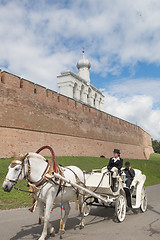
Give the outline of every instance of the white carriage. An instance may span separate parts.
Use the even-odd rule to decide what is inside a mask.
[[[126,211],[127,207],[137,210],[140,209],[142,213],[143,211],[144,213],[147,209],[147,197],[144,185],[146,178],[146,176],[142,174],[143,173],[139,170],[135,169],[135,176],[133,181],[132,182],[131,187],[134,186],[134,190],[132,194],[131,193],[130,189],[126,187],[123,175],[122,173],[122,176],[117,176],[116,191],[117,192],[113,192],[111,186],[112,186],[112,182],[111,173],[107,170],[107,166],[106,168],[91,170],[93,171],[89,173],[85,173],[85,177],[86,185],[87,189],[97,194],[97,197],[92,194],[88,194],[85,199],[85,217],[89,214],[91,206],[102,206],[106,207],[113,206],[115,207],[115,215],[118,221],[120,222],[124,221],[126,215]],[[99,196],[104,198],[100,200]]]
[[[56,177],[67,183],[73,187],[78,189],[82,191],[85,196],[84,216],[88,216],[90,212],[91,206],[115,207],[115,215],[118,221],[119,222],[123,222],[125,218],[126,214],[127,208],[130,208],[134,210],[139,210],[144,213],[147,209],[147,196],[144,184],[147,177],[139,170],[135,168],[135,176],[130,187],[134,186],[134,190],[132,194],[129,188],[127,188],[124,182],[123,175],[117,177],[116,192],[112,192],[112,179],[111,174],[105,166],[104,168],[100,169],[95,169],[88,173],[84,172],[85,178],[85,186],[69,181],[60,175],[54,172],[55,177]]]

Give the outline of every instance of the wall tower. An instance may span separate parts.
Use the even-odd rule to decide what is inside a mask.
[[[69,70],[63,71],[58,77],[57,75],[58,81],[58,85],[60,94],[61,94],[74,99],[97,109],[102,110],[104,101],[104,96],[101,91],[92,85],[90,83],[90,71],[91,65],[90,61],[86,58],[84,53],[84,49],[83,48],[82,55],[83,53],[82,59],[79,60],[77,64],[78,71],[78,75],[73,72]]]

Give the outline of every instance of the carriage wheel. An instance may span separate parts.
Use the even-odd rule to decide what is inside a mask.
[[[140,208],[141,212],[143,212],[147,211],[147,194],[144,186],[143,186],[141,194],[141,203]]]
[[[85,202],[84,211],[84,217],[87,217],[89,215],[91,208],[91,206],[86,204]]]
[[[115,213],[116,217],[119,222],[123,222],[125,218],[126,214],[126,200],[125,196],[121,195],[117,198],[115,205]]]

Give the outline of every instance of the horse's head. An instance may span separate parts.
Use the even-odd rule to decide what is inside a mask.
[[[8,168],[8,172],[4,181],[2,187],[4,191],[9,192],[11,191],[13,187],[18,181],[23,179],[25,175],[23,172],[24,161],[25,157],[24,157],[19,160],[13,160],[9,166]]]
[[[27,154],[21,157],[17,160],[17,159],[12,161],[10,165],[9,164],[8,172],[2,186],[3,190],[7,192],[10,192],[15,184],[20,180],[21,180],[24,178],[25,178],[29,181],[33,182],[37,182],[42,176],[47,166],[47,163],[44,157],[36,153],[27,153]]]

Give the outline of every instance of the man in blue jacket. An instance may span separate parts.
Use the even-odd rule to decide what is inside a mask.
[[[120,150],[118,149],[114,149],[114,156],[111,158],[110,159],[109,163],[107,167],[110,172],[111,172],[112,176],[112,183],[113,183],[112,187],[112,191],[115,192],[116,190],[116,180],[117,176],[121,171],[121,169],[123,165],[123,160],[124,159],[120,158]]]
[[[126,162],[125,163],[125,169],[122,171],[126,174],[126,178],[125,182],[127,187],[130,188],[132,182],[135,176],[135,172],[134,169],[132,169],[129,161],[128,161]],[[132,186],[131,191],[132,193],[134,188]]]

